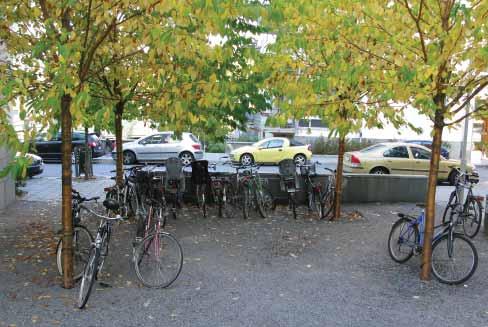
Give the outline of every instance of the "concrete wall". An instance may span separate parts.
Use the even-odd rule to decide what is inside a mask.
[[[13,179],[9,176],[0,180],[0,210],[6,208],[9,204],[15,200],[15,185]],[[2,170],[8,163],[10,159],[10,155],[4,148],[0,148],[0,170]]]

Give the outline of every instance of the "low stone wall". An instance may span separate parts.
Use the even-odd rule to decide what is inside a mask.
[[[15,200],[15,185],[13,180],[10,176],[0,179],[0,210],[4,209],[11,203]],[[7,165],[11,158],[11,154],[4,149],[5,148],[0,148],[0,172]]]
[[[427,190],[427,176],[387,175],[353,174],[345,174],[343,184],[343,203],[366,203],[370,202],[389,203],[397,202],[418,203],[424,203]],[[260,175],[266,182],[267,187],[278,202],[286,203],[287,199],[287,193],[280,189],[280,175],[263,173]],[[304,181],[302,177],[298,175],[298,184],[299,188],[296,194],[297,203],[305,203],[306,197],[306,193]],[[192,200],[194,193],[194,189],[191,183],[191,179],[188,176],[185,182],[186,187],[185,198]],[[316,177],[324,184],[329,180],[329,175],[321,175]]]

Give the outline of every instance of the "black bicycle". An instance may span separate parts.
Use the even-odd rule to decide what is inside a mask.
[[[95,240],[90,249],[87,262],[84,268],[78,296],[78,308],[82,309],[85,307],[98,274],[102,269],[105,258],[108,256],[109,250],[109,244],[112,231],[112,226],[115,221],[123,220],[123,218],[118,214],[114,217],[103,216],[87,208],[85,209],[101,220]],[[102,202],[108,212],[118,212],[119,208],[119,204],[113,199],[107,199]]]
[[[473,195],[473,185],[479,182],[479,178],[477,175],[460,173],[455,183],[455,188],[450,195],[448,203],[444,211],[442,219],[442,223],[447,223],[453,220],[454,216],[459,216],[459,224],[462,224],[465,235],[473,239],[478,233],[480,229],[483,209],[483,197]],[[463,189],[468,191],[463,204],[460,200]]]
[[[73,189],[72,192],[72,209],[73,231],[73,280],[78,280],[82,277],[84,268],[88,259],[89,251],[94,239],[90,231],[85,226],[81,224],[81,210],[84,208],[83,203],[93,201],[97,201],[99,197],[86,198],[81,196],[80,193]],[[56,261],[59,274],[63,276],[63,264],[62,260],[63,254],[63,237],[61,237],[57,244],[56,251]]]

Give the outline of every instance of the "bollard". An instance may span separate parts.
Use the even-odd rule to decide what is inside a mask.
[[[484,215],[484,219],[483,223],[484,225],[484,232],[487,237],[488,235],[488,212],[487,208],[488,202],[488,195],[486,195],[485,198],[485,204],[484,208],[485,210]]]

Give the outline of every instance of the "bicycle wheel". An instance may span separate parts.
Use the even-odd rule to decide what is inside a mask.
[[[289,192],[289,201],[290,209],[292,210],[293,218],[296,219],[297,219],[296,205],[295,194],[294,192]]]
[[[473,198],[469,198],[467,206],[467,211],[463,218],[463,228],[465,235],[470,238],[474,238],[478,233],[480,229],[481,224],[482,208],[480,201]]]
[[[197,190],[196,188],[197,194],[197,201],[199,208],[202,210],[203,216],[205,219],[207,215],[206,208],[206,204],[205,189],[205,185],[203,184],[201,185],[197,185]]]
[[[329,218],[333,212],[335,200],[335,192],[334,188],[330,188],[321,196],[323,196],[320,202],[322,207],[323,217],[322,215],[322,219]]]
[[[134,188],[135,187],[129,186],[128,197],[127,201],[128,201],[129,210],[129,215],[133,217],[135,217],[139,208],[138,202],[137,195]]]
[[[166,232],[152,233],[142,240],[134,250],[134,266],[136,274],[141,283],[147,287],[154,288],[165,288],[171,285],[178,277],[182,269],[183,259],[183,254],[181,246],[174,236]]]
[[[78,308],[83,309],[87,302],[89,297],[95,281],[98,268],[98,264],[100,256],[100,250],[95,247],[91,247],[89,259],[86,266],[84,270],[79,292],[78,299]]]
[[[244,186],[242,202],[243,217],[244,219],[248,219],[249,217],[249,211],[251,204],[251,196],[250,192],[251,192],[250,188],[246,186],[245,188]]]
[[[417,244],[419,233],[417,225],[412,225],[412,223],[409,219],[401,218],[395,222],[390,232],[388,240],[388,250],[391,258],[395,261],[399,263],[403,263],[407,261],[412,257],[415,248]]]
[[[313,211],[314,211],[318,218],[318,219],[322,219],[323,217],[324,212],[323,211],[324,207],[321,202],[322,197],[323,197],[320,191],[316,190],[312,191],[314,192],[309,193],[309,208]]]
[[[432,271],[434,275],[441,283],[450,284],[460,284],[468,280],[474,273],[477,267],[478,261],[478,255],[476,249],[473,244],[468,238],[461,234],[455,233],[451,242],[449,239],[449,235],[446,234],[435,240],[432,246]]]
[[[73,229],[73,278],[75,281],[80,279],[82,277],[84,268],[88,260],[90,249],[94,240],[92,235],[86,227],[79,225],[75,225]],[[56,259],[58,271],[60,275],[63,275],[63,271],[62,258],[63,251],[62,247],[63,243],[61,238],[58,242],[56,250]]]

